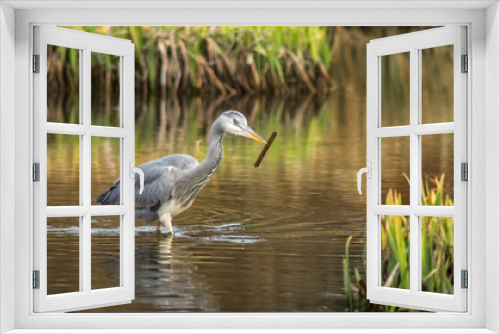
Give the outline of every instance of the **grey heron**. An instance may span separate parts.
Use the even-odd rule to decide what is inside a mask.
[[[174,154],[150,161],[138,166],[144,173],[144,189],[142,195],[139,194],[139,178],[136,174],[135,183],[135,216],[149,223],[159,220],[157,228],[159,232],[163,224],[173,236],[172,218],[189,208],[202,188],[206,185],[220,166],[223,158],[223,148],[222,141],[226,133],[253,139],[266,145],[266,141],[247,125],[247,120],[243,114],[233,109],[222,113],[215,121],[211,127],[209,134],[209,147],[207,157],[200,163],[193,157],[183,154]],[[97,202],[103,205],[115,205],[120,203],[120,179],[117,179],[109,189],[97,198]]]

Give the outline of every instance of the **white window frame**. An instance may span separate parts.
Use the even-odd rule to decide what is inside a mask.
[[[467,163],[467,134],[466,127],[467,105],[467,73],[461,73],[461,55],[467,55],[466,26],[452,25],[412,33],[372,40],[367,46],[367,160],[371,170],[371,178],[367,179],[367,298],[374,303],[427,310],[463,312],[467,310],[466,298],[467,290],[460,287],[461,270],[467,270],[467,239],[466,235],[467,219],[467,182],[461,181],[461,163]],[[421,291],[422,281],[421,271],[422,255],[422,246],[421,220],[423,216],[434,217],[454,217],[454,294],[446,294]],[[422,68],[421,49],[452,45],[454,58],[453,69],[454,88],[453,95],[454,122],[426,124],[422,124],[422,106],[421,101],[422,83],[421,78]],[[421,139],[423,135],[446,134],[453,134],[453,149],[454,162],[452,166],[454,173],[454,207],[423,206],[421,203],[422,193]],[[409,217],[410,231],[409,254],[410,290],[384,287],[381,281],[381,219],[382,215],[400,215]],[[408,51],[410,58],[410,78],[409,125],[383,127],[381,120],[383,111],[381,101],[382,88],[381,61],[382,56],[398,54]],[[384,205],[385,199],[381,193],[382,161],[382,140],[391,137],[407,138],[410,142],[409,158],[410,162],[410,186],[410,197],[410,205]]]
[[[500,261],[498,257],[500,241],[500,172],[499,96],[500,86],[500,13],[497,1],[476,2],[472,1],[441,1],[427,2],[409,1],[387,2],[383,1],[357,2],[251,2],[225,3],[209,2],[201,4],[170,2],[96,2],[92,1],[66,2],[26,2],[8,1],[0,4],[0,68],[2,72],[0,79],[0,216],[0,290],[2,298],[0,305],[0,331],[15,329],[15,333],[37,333],[36,329],[51,329],[51,332],[76,332],[75,328],[87,328],[89,333],[102,333],[112,329],[127,329],[127,333],[144,332],[145,328],[156,329],[169,328],[171,333],[180,328],[190,328],[197,333],[209,328],[214,332],[249,332],[243,328],[253,328],[255,332],[283,332],[287,329],[302,328],[298,332],[334,333],[348,331],[352,333],[415,333],[415,328],[424,333],[491,333],[500,331],[500,280]],[[27,209],[31,204],[32,184],[30,180],[32,148],[32,106],[26,96],[32,96],[30,69],[31,60],[32,28],[36,24],[79,25],[402,25],[430,25],[464,24],[469,27],[470,89],[468,101],[470,113],[468,123],[470,162],[470,173],[468,218],[469,222],[468,265],[469,270],[468,313],[404,314],[350,314],[346,313],[326,314],[275,314],[34,314],[32,310],[31,269],[30,251],[33,213]],[[486,252],[492,255],[485,262]],[[11,199],[13,188],[16,196]],[[63,6],[70,8],[53,10]]]
[[[34,312],[72,311],[128,303],[135,298],[134,244],[135,236],[135,184],[133,171],[135,150],[134,89],[134,45],[128,40],[50,26],[35,26],[34,31],[34,54],[39,54],[39,73],[33,74],[34,92],[33,98],[34,118],[34,162],[39,163],[39,181],[33,184],[34,218],[33,228],[34,232],[34,270],[39,270],[39,288],[34,290]],[[54,123],[47,121],[47,77],[47,45],[55,45],[79,50],[79,124]],[[79,290],[75,292],[47,295],[47,221],[48,217],[77,217],[79,221]],[[47,134],[79,135],[79,161],[80,171],[79,184],[80,202],[78,206],[47,206]],[[120,85],[119,115],[120,123],[118,127],[95,126],[91,124],[91,52],[102,53],[119,57]],[[120,221],[119,231],[120,245],[119,253],[120,283],[118,287],[102,289],[91,289],[91,219],[100,216],[117,216]],[[120,155],[119,163],[121,204],[108,206],[92,205],[91,192],[91,137],[108,137],[117,138],[120,142]]]

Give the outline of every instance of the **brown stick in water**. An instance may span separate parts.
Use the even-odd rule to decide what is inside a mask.
[[[263,159],[266,153],[272,144],[277,135],[277,132],[273,132],[269,139],[268,139],[267,143],[262,150],[257,160],[254,164],[255,169],[256,168],[259,167],[259,166]]]

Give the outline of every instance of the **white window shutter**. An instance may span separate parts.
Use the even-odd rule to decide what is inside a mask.
[[[46,26],[36,26],[34,30],[34,54],[38,55],[34,60],[37,73],[33,73],[34,111],[34,153],[33,162],[39,164],[39,181],[33,183],[34,195],[34,264],[33,270],[38,279],[33,290],[34,298],[34,312],[65,312],[128,303],[134,298],[134,237],[135,233],[134,210],[134,180],[129,177],[129,170],[134,164],[134,46],[131,41],[73,30]],[[47,45],[55,45],[79,50],[80,70],[80,91],[79,95],[80,115],[79,124],[47,123],[47,94],[52,93],[47,91]],[[47,295],[47,217],[79,217],[80,224],[79,253],[79,290],[75,292]],[[80,206],[47,206],[47,136],[52,133],[80,136]],[[97,52],[120,57],[120,127],[116,128],[91,125],[91,81],[91,52]],[[120,283],[117,287],[91,290],[91,217],[112,215],[120,217]],[[90,192],[91,136],[108,136],[120,139],[121,152],[120,157],[121,205],[104,207],[93,204]]]
[[[467,289],[462,288],[461,283],[462,270],[467,270],[467,200],[467,182],[461,181],[461,163],[467,163],[467,73],[463,73],[462,63],[463,55],[467,55],[466,27],[453,26],[433,29],[374,40],[367,45],[367,162],[371,167],[371,178],[367,178],[367,296],[371,303],[382,304],[431,311],[452,311],[463,312],[467,310]],[[421,50],[453,44],[454,108],[454,122],[448,123],[422,124],[421,119]],[[454,217],[454,245],[453,294],[447,294],[422,291],[421,265],[422,261],[420,221],[421,217]],[[421,182],[422,178],[420,144],[421,135],[439,134],[454,133],[454,206],[421,206]],[[382,127],[381,120],[381,56],[410,52],[410,124],[406,126],[390,127]],[[381,217],[386,215],[403,216],[409,217],[410,227],[409,247],[410,289],[403,289],[383,286],[381,275]],[[410,139],[410,205],[384,205],[385,194],[381,194],[381,138],[393,137],[404,136]]]

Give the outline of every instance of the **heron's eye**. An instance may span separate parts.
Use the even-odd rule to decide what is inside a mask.
[[[236,125],[239,125],[239,121],[237,119],[233,119],[233,123]]]

